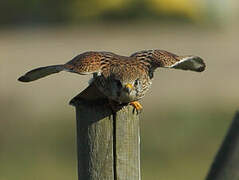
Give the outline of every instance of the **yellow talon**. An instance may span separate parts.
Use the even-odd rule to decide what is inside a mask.
[[[143,108],[141,104],[137,101],[132,101],[134,102],[130,102],[130,106],[131,105],[135,108],[137,112],[141,111]]]

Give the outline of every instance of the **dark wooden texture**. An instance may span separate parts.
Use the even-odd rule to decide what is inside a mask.
[[[75,106],[76,110],[77,132],[78,171],[78,180],[124,180],[128,179],[133,180],[140,180],[140,143],[139,120],[139,115],[135,112],[133,112],[133,107],[129,105],[124,107],[116,112],[113,113],[111,109],[107,106],[107,102],[99,92],[95,93],[95,87],[89,87],[70,101],[70,104]]]
[[[218,152],[212,165],[206,180],[239,180],[239,112],[237,112],[229,130],[223,142],[221,147]]]

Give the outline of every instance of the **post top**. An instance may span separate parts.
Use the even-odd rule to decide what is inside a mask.
[[[91,83],[89,86],[80,93],[74,97],[74,98],[70,100],[69,104],[73,106],[79,105],[79,103],[90,103],[105,104],[107,101],[107,97],[101,93],[98,89],[94,84],[95,83]]]

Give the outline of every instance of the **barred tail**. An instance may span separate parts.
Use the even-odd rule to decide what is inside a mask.
[[[63,70],[64,70],[64,65],[51,65],[53,66],[49,66],[37,68],[32,70],[28,72],[24,75],[17,79],[20,81],[23,82],[29,82],[42,78],[51,74],[57,73]]]
[[[204,62],[200,57],[196,56],[180,56],[178,57],[179,61],[175,62],[176,63],[169,65],[171,66],[165,66],[165,67],[177,69],[188,70],[199,72],[201,72],[205,70],[206,66]]]

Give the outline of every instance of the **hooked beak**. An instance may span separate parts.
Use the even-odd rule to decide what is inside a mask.
[[[133,88],[132,84],[126,84],[125,87],[126,92],[130,93],[131,92]]]

